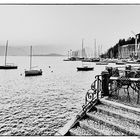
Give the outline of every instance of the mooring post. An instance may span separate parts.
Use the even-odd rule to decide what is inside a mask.
[[[102,96],[109,96],[109,87],[108,89],[109,85],[108,86],[109,82],[109,73],[106,69],[104,72],[103,70],[101,74],[102,76]]]
[[[130,74],[131,69],[131,65],[129,65],[125,67],[126,72],[125,70],[125,76],[128,77],[129,72]]]

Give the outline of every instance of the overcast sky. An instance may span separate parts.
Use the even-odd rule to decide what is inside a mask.
[[[130,32],[133,31],[136,33],[140,33],[140,5],[134,5],[136,6],[128,5],[68,5],[19,5],[0,5],[0,45],[5,44],[8,39],[11,46],[31,46],[29,45],[38,46],[44,46],[49,48],[49,53],[56,51],[60,53],[59,50],[63,53],[66,53],[69,49],[76,50],[81,48],[81,39],[84,38],[84,46],[87,47],[94,48],[94,39],[96,38],[98,45],[102,45],[104,50],[106,50],[117,43],[120,38],[124,38],[126,39],[131,36],[135,36]]]

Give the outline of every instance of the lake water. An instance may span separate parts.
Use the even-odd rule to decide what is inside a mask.
[[[96,66],[95,63],[89,63],[90,66],[94,66],[94,71],[82,72],[77,72],[76,66],[81,66],[81,62],[77,61],[63,61],[64,57],[33,57],[33,66],[38,66],[37,69],[43,69],[43,75],[35,77],[25,77],[24,73],[25,69],[29,69],[29,57],[25,57],[21,56],[20,57],[14,56],[9,56],[7,62],[17,64],[19,69],[15,70],[0,70],[0,135],[31,135],[35,136],[39,135],[44,136],[53,135],[62,127],[74,116],[81,110],[85,99],[85,95],[91,84],[94,80],[95,75],[99,74],[103,70],[105,66]],[[0,57],[0,65],[4,65],[4,57]]]

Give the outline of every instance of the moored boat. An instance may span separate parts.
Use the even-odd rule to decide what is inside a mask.
[[[29,70],[25,70],[25,76],[37,76],[42,75],[42,70],[41,69],[39,70],[33,70],[32,67],[32,45],[30,48],[30,69]]]
[[[19,66],[9,65],[3,65],[5,66],[0,66],[0,69],[17,69],[18,67]]]
[[[96,65],[108,65],[108,62],[97,62]]]
[[[136,64],[139,63],[135,60],[129,60],[125,63],[130,64]]]
[[[127,63],[122,61],[123,60],[118,60],[116,63],[116,65],[125,65]]]
[[[89,71],[94,70],[94,67],[82,66],[84,67],[77,67],[77,70],[80,71]]]
[[[90,71],[94,69],[93,67],[85,66],[83,64],[83,60],[82,62],[82,66],[81,67],[77,67],[77,71]],[[83,38],[82,41],[82,57],[84,60],[83,53]]]
[[[8,69],[6,70],[11,69],[17,69],[19,67],[12,64],[8,64],[7,61],[7,57],[8,43],[8,39],[6,43],[5,56],[5,65],[0,66],[0,69]]]
[[[42,75],[42,70],[41,69],[39,70],[26,70],[25,72],[25,76],[33,76]]]

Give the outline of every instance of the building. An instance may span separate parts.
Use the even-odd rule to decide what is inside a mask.
[[[136,55],[135,48],[135,44],[127,44],[129,45],[124,45],[120,47],[119,46],[118,53],[118,57],[123,59],[134,58],[135,56],[139,56],[137,57],[140,58],[140,44],[137,45],[137,53]]]

